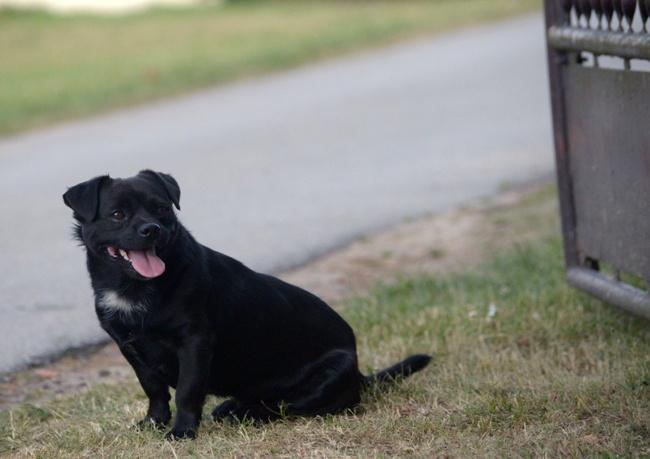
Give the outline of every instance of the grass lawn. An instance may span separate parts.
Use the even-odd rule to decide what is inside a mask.
[[[79,117],[181,93],[234,79],[248,77],[336,55],[451,28],[539,9],[539,0],[406,0],[394,1],[287,0],[283,1],[237,1],[176,10],[159,10],[122,16],[54,16],[38,12],[22,12],[0,9],[0,136],[75,117]]]
[[[214,424],[207,417],[216,400],[210,399],[205,410],[206,420],[194,442],[167,443],[159,432],[130,430],[128,425],[145,415],[146,400],[138,384],[99,385],[82,394],[67,396],[36,406],[28,405],[0,413],[0,455],[7,457],[77,458],[116,457],[160,458],[187,457],[313,457],[317,458],[420,457],[649,457],[650,453],[650,333],[649,323],[632,317],[569,288],[563,280],[561,245],[556,226],[543,232],[538,238],[495,253],[489,262],[463,272],[437,277],[423,276],[404,279],[390,286],[378,286],[371,294],[348,302],[342,312],[357,332],[361,367],[367,371],[382,367],[414,352],[428,352],[435,356],[430,368],[385,392],[365,393],[361,412],[355,415],[309,419],[290,419],[261,427]],[[556,199],[551,192],[531,196],[525,204],[532,212],[513,214],[501,208],[492,215],[506,234],[515,226],[520,232],[538,225],[534,210],[541,200]]]

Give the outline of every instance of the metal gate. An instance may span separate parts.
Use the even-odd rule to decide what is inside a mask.
[[[570,284],[629,312],[650,320],[650,5],[650,0],[545,0],[548,54],[555,145],[567,279]]]

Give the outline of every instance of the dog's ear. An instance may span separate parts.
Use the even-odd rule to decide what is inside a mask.
[[[99,203],[99,191],[106,181],[110,180],[110,176],[106,175],[97,177],[69,188],[63,196],[64,203],[74,211],[74,218],[83,222],[91,222],[96,216]]]
[[[176,208],[180,211],[180,204],[179,206],[180,196],[180,188],[177,182],[171,175],[150,170],[141,170],[138,175],[142,175],[147,176],[152,178],[164,187],[170,199]]]

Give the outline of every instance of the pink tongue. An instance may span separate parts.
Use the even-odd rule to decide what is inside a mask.
[[[154,248],[144,250],[130,250],[128,253],[129,258],[131,259],[133,268],[142,276],[148,278],[154,278],[159,276],[165,271],[165,264],[156,254]]]

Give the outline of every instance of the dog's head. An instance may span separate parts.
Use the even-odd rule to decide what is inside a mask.
[[[74,217],[77,222],[76,235],[91,255],[122,270],[133,278],[143,280],[158,277],[165,271],[165,265],[161,257],[177,230],[179,224],[171,206],[179,209],[180,189],[175,179],[169,175],[148,170],[143,170],[138,175],[125,179],[114,179],[107,176],[97,177],[69,188],[63,196],[64,203],[74,211]]]

